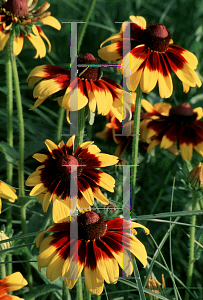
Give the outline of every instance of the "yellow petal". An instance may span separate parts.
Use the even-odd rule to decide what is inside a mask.
[[[118,46],[117,43],[113,43],[109,45],[104,47],[104,48],[99,49],[98,52],[98,56],[102,59],[106,61],[115,61],[122,58],[118,52],[117,50]]]
[[[57,254],[56,254],[49,263],[47,268],[46,273],[47,279],[50,279],[50,281],[54,281],[57,278],[62,274],[62,270],[64,263],[65,260]]]
[[[182,50],[185,50],[181,53],[181,57],[182,55],[186,60],[189,65],[192,69],[196,69],[198,64],[198,62],[197,58],[194,54],[189,51],[185,49]]]
[[[46,48],[43,41],[39,35],[37,36],[31,33],[29,34],[31,35],[27,35],[27,37],[29,40],[33,45],[37,51],[35,56],[33,57],[35,58],[41,57],[39,58],[41,58],[45,56],[46,54]]]
[[[101,258],[97,260],[97,266],[101,274],[101,275],[107,283],[112,284],[113,284],[117,283],[119,275],[119,271],[118,262],[117,263],[116,259],[108,258],[102,259],[104,258]]]
[[[184,159],[182,160],[186,160],[190,161],[192,159],[193,149],[193,145],[191,144],[187,145],[186,143],[182,143],[184,144],[179,144],[179,146],[182,158]]]
[[[104,196],[99,187],[95,188],[95,189],[93,193],[95,198],[105,205],[108,205],[109,204],[109,200]]]
[[[62,273],[62,277],[64,281],[65,285],[67,285],[69,289],[72,289],[76,282],[77,282],[78,278],[80,275],[83,269],[83,265],[81,265],[78,261],[76,262],[73,261],[73,257],[72,256],[71,260],[69,256],[65,261],[63,266]]]
[[[166,149],[170,147],[174,144],[174,142],[170,140],[164,135],[161,141],[160,148],[162,148]]]
[[[49,237],[45,238],[42,242],[40,248],[40,253],[37,258],[38,266],[39,271],[41,271],[41,268],[46,267],[47,267],[55,255],[57,255],[57,251],[55,247],[50,245],[50,244],[53,239],[50,235]]]
[[[54,79],[48,79],[50,80],[45,80],[38,83],[38,84],[35,88],[33,92],[33,97],[36,98],[45,99],[49,97],[51,95],[61,90],[61,84],[56,82],[56,80]]]
[[[47,155],[39,153],[35,153],[32,157],[38,161],[40,162],[44,162],[48,157]]]
[[[106,189],[111,192],[114,192],[115,180],[112,176],[106,173],[102,172],[103,173],[99,174],[99,180],[100,180],[98,184],[100,186]]]
[[[42,30],[41,30],[39,34],[40,34],[40,36],[44,38],[48,44],[49,49],[48,50],[49,53],[51,50],[51,44],[49,40]]]
[[[143,99],[142,98],[141,103],[142,107],[149,113],[153,113],[154,112],[154,108],[147,100]]]
[[[53,220],[55,223],[59,223],[63,222],[68,221],[68,216],[70,216],[70,203],[67,203],[67,201],[57,199],[53,201],[53,205],[52,214]]]
[[[80,190],[81,193],[88,203],[92,206],[94,203],[94,198],[93,193],[91,187],[89,187],[84,190],[85,191]]]
[[[116,259],[120,266],[124,271],[126,275],[126,276],[130,276],[132,274],[133,270],[133,266],[131,262],[130,258],[126,250],[123,247],[122,252],[115,253],[117,252],[112,251],[112,254]]]
[[[24,42],[24,38],[23,34],[22,36],[16,36],[15,34],[14,41],[14,52],[16,56],[19,55],[22,50]]]
[[[59,21],[55,18],[51,16],[48,16],[40,20],[44,25],[48,25],[55,28],[55,29],[59,30],[61,29],[61,25]]]
[[[0,51],[3,50],[10,36],[10,34],[9,33],[5,34],[1,31],[0,32]]]
[[[199,88],[202,84],[200,80],[195,71],[190,68],[187,64],[184,64],[184,67],[181,69],[175,70],[174,68],[174,71],[178,78],[186,84],[192,87],[195,87],[197,85]]]
[[[142,29],[146,29],[146,21],[143,17],[139,16],[131,16],[129,17],[132,22],[137,24]]]
[[[50,140],[46,139],[45,142],[46,145],[50,153],[54,150],[57,149],[58,149],[58,147],[55,143]]]
[[[47,192],[44,197],[43,202],[43,206],[42,204],[43,208],[43,211],[46,212],[47,212],[48,208],[53,196],[50,192]]]
[[[39,194],[47,190],[46,186],[45,188],[43,184],[44,183],[39,183],[41,184],[37,184],[31,191],[29,195],[32,196],[38,195]]]
[[[72,146],[73,150],[74,153],[74,147],[75,135],[74,135],[67,141],[66,146],[71,148]]]
[[[118,157],[115,156],[102,153],[100,154],[95,154],[95,157],[97,157],[101,163],[100,167],[104,167],[114,165],[118,163]]]
[[[8,293],[9,292],[21,289],[23,287],[29,283],[24,279],[24,278],[20,272],[16,272],[8,276],[3,279],[3,283],[7,284],[6,285],[6,289]],[[3,297],[4,299],[4,296]]]
[[[158,78],[158,70],[150,70],[146,65],[145,68],[144,68],[140,83],[141,88],[143,92],[148,93],[153,90],[156,85]]]
[[[161,143],[157,140],[153,140],[150,144],[147,149],[147,153],[150,154],[153,148],[155,147],[159,144]]]
[[[44,98],[38,98],[34,104],[34,106],[29,110],[32,110],[36,108],[44,102],[44,99],[45,101],[48,97]]]
[[[99,295],[102,293],[104,285],[104,280],[99,271],[97,267],[95,270],[91,270],[90,268],[86,267],[85,266],[84,271],[85,283],[88,291],[92,294],[95,295]]]
[[[146,250],[144,246],[136,237],[132,236],[131,237],[130,250],[135,256],[143,265],[145,268],[147,264],[147,254]]]
[[[197,115],[196,120],[200,120],[203,116],[203,108],[201,107],[199,107],[192,110],[196,113],[197,113]]]

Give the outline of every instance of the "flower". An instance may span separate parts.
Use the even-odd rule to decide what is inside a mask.
[[[49,65],[43,65],[37,67],[32,70],[27,79],[29,87],[33,87],[37,83],[38,83],[34,90],[33,95],[37,100],[32,109],[37,107],[45,100],[53,94],[53,100],[57,100],[60,106],[66,109],[67,115],[67,120],[70,124],[69,111],[76,111],[81,109],[88,104],[91,112],[95,112],[97,106],[97,114],[107,115],[110,111],[122,122],[122,115],[123,103],[122,105],[123,92],[122,87],[114,81],[105,77],[100,78],[100,67],[78,67],[78,73],[77,80],[73,81],[71,87],[70,75],[70,71],[57,66]],[[96,65],[100,62],[91,54],[86,54],[84,55],[79,55],[77,59],[77,64],[92,64]],[[78,101],[70,104],[70,94],[72,86],[77,87],[76,83],[78,80]],[[59,96],[55,93],[60,92],[64,94]]]
[[[9,238],[2,229],[0,232],[0,241],[5,241],[5,242],[0,244],[0,250],[4,250],[10,248],[11,244],[11,241],[7,242],[6,243],[7,238],[8,240]]]
[[[159,282],[156,278],[155,276],[153,280],[151,275],[150,273],[146,286],[146,288],[150,289],[151,291],[155,293],[161,295],[159,294],[163,295],[165,294],[164,291],[166,287],[164,278],[164,274],[162,274],[162,283]],[[152,300],[150,299],[157,300],[160,298],[153,296],[152,296],[147,293],[145,293],[146,297],[146,299]]]
[[[46,12],[50,5],[48,2],[46,2],[35,10],[34,9],[38,1],[39,0],[7,0],[4,4],[0,5],[0,50],[3,50],[10,36],[11,31],[15,29],[14,42],[14,51],[15,55],[19,55],[22,50],[24,42],[24,38],[27,37],[28,39],[33,45],[36,48],[37,52],[34,58],[40,57],[41,58],[46,55],[46,48],[42,39],[43,38],[47,41],[49,48],[48,52],[52,51],[51,50],[51,45],[49,40],[41,29],[40,25],[48,25],[60,30],[61,26],[57,19],[51,16],[50,17],[51,12]]]
[[[6,277],[2,280],[0,280],[0,299],[3,300],[12,300],[23,299],[18,297],[6,294],[6,293],[21,289],[23,287],[29,283],[24,279],[24,278],[20,272],[16,272]]]
[[[118,120],[113,114],[111,111],[106,117],[109,122],[105,125],[105,129],[103,131],[96,133],[96,136],[103,139],[113,139],[116,144],[118,144],[118,147],[116,148],[115,155],[121,157],[123,156],[126,149],[131,140],[131,138],[130,133],[133,132],[133,127],[134,123],[133,118],[134,106],[135,102],[131,107],[131,112],[132,112],[129,117],[129,111],[126,115],[126,117],[123,121],[123,123]]]
[[[58,146],[50,140],[46,140],[45,143],[50,153],[47,155],[38,153],[34,154],[34,158],[43,164],[42,166],[38,167],[36,171],[30,175],[26,182],[26,185],[34,187],[30,193],[31,196],[39,195],[38,198],[40,202],[43,201],[43,209],[45,213],[48,208],[49,204],[53,199],[53,216],[54,222],[57,222],[59,215],[65,211],[69,216],[71,207],[71,213],[74,212],[77,202],[77,196],[75,193],[75,186],[78,191],[78,207],[81,209],[90,209],[90,205],[93,205],[94,201],[94,197],[100,201],[105,205],[109,203],[108,199],[103,195],[99,187],[100,186],[111,192],[114,191],[115,182],[114,178],[98,169],[100,167],[112,166],[118,162],[118,158],[111,155],[100,153],[100,149],[90,141],[82,143],[74,153],[74,136],[72,136],[65,145],[63,141],[60,142]],[[70,185],[71,184],[70,173],[74,180],[74,185],[71,192]]]
[[[8,185],[2,181],[0,181],[0,214],[1,212],[2,204],[1,197],[7,199],[11,202],[13,203],[17,199],[17,195],[15,194],[16,190]]]
[[[203,155],[203,122],[199,121],[203,116],[203,109],[200,107],[192,109],[190,105],[185,103],[179,105],[175,107],[171,107],[171,105],[167,103],[156,103],[153,107],[147,100],[142,100],[141,103],[147,112],[145,119],[141,123],[142,132],[141,133],[142,141],[149,143],[148,152],[149,154],[153,148],[159,144],[161,148],[167,149],[177,144],[180,150],[183,160],[191,160],[193,152],[193,148],[201,155]]]
[[[131,23],[127,23],[126,27],[122,26],[119,34],[115,34],[102,43],[101,48],[105,42],[111,41],[111,44],[99,50],[98,55],[104,60],[118,60],[122,58],[123,54],[123,38],[131,42],[131,51],[127,53],[122,62],[121,67],[117,70],[123,73],[124,77],[130,77],[130,84],[127,80],[127,85],[130,90],[136,90],[139,83],[143,92],[148,93],[153,90],[158,80],[159,91],[161,98],[167,98],[171,96],[173,89],[173,85],[171,77],[172,69],[182,82],[184,92],[188,92],[190,87],[201,86],[201,82],[194,70],[196,69],[198,62],[196,56],[190,52],[178,46],[172,44],[173,42],[169,31],[164,25],[158,24],[152,24],[146,25],[146,21],[143,17],[137,16],[130,16]],[[129,26],[131,26],[129,39],[127,33]],[[124,46],[126,49],[127,45],[124,39]],[[131,71],[131,75],[127,74]]]
[[[192,169],[192,172],[191,170],[188,176],[187,181],[189,184],[190,182],[190,184],[194,189],[199,190],[203,189],[203,163],[200,162],[196,167]]]
[[[103,292],[104,280],[108,283],[115,284],[119,276],[119,270],[118,263],[121,267],[128,275],[132,274],[133,268],[126,250],[131,251],[143,265],[145,268],[147,263],[147,254],[144,245],[133,235],[126,232],[133,228],[143,228],[148,235],[149,230],[144,226],[134,222],[130,222],[119,218],[113,219],[109,221],[104,220],[101,214],[90,211],[78,216],[74,216],[68,221],[50,226],[47,230],[39,234],[37,238],[37,247],[40,247],[40,253],[37,259],[39,270],[47,266],[46,274],[47,278],[53,281],[62,274],[65,285],[72,289],[81,273],[84,267],[85,284],[88,290],[91,294],[99,295]],[[77,220],[78,234],[71,232],[71,227]],[[43,240],[45,232],[55,232],[48,236]]]

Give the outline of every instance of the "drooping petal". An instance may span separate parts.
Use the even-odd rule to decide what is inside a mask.
[[[40,21],[45,25],[48,25],[55,28],[55,29],[59,30],[61,29],[61,25],[59,21],[55,18],[51,16],[48,16],[44,18]]]

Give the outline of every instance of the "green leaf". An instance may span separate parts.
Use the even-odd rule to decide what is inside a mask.
[[[14,164],[18,161],[18,154],[16,150],[12,147],[7,144],[7,143],[3,141],[1,142],[0,143],[0,150],[5,156],[5,160],[6,158],[7,162]]]
[[[36,288],[32,290],[32,291],[25,295],[23,295],[24,299],[24,300],[28,300],[34,298],[53,292],[60,290],[61,290],[61,287],[57,285],[53,284],[43,284]]]

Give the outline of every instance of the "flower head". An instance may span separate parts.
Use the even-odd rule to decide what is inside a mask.
[[[91,112],[95,112],[97,107],[97,114],[107,115],[110,111],[122,122],[122,113],[123,105],[122,101],[123,97],[123,90],[121,86],[111,79],[105,77],[101,77],[100,67],[96,67],[100,60],[94,58],[93,54],[86,54],[84,55],[79,55],[77,59],[77,64],[95,65],[92,67],[79,67],[77,78],[71,82],[70,71],[53,65],[44,65],[34,68],[29,75],[27,80],[30,87],[32,87],[37,83],[38,83],[34,89],[33,95],[37,100],[32,109],[36,108],[46,99],[53,95],[53,100],[57,100],[60,106],[67,110],[67,120],[70,124],[69,111],[78,111],[88,104]],[[75,90],[78,86],[78,100],[73,103],[71,101],[71,89]],[[57,92],[63,93],[59,97]]]
[[[19,55],[22,50],[25,36],[33,45],[37,51],[35,57],[36,59],[39,55],[42,59],[46,54],[46,48],[42,39],[43,38],[47,41],[49,48],[48,52],[52,51],[51,50],[51,45],[49,40],[41,29],[40,25],[48,25],[60,30],[61,26],[57,19],[51,16],[50,17],[51,12],[46,12],[50,5],[48,2],[46,2],[35,10],[34,9],[38,1],[39,0],[7,0],[4,5],[0,5],[0,50],[3,50],[10,36],[11,31],[14,30],[15,31],[14,38],[14,51],[15,55]]]
[[[13,203],[17,199],[16,190],[8,185],[2,181],[0,181],[0,214],[1,212],[2,205],[1,198],[1,197],[7,199],[11,202]]]
[[[147,112],[144,119],[141,123],[141,131],[142,141],[143,141],[149,144],[148,151],[149,154],[153,148],[159,144],[161,148],[167,149],[177,144],[180,150],[183,160],[191,160],[193,152],[193,148],[201,155],[203,155],[203,122],[199,121],[203,116],[203,109],[200,107],[192,109],[190,105],[185,103],[178,105],[180,106],[173,107],[169,104],[165,103],[156,103],[153,107],[147,100],[142,100],[141,104]]]
[[[188,92],[190,87],[201,86],[201,82],[194,70],[196,69],[198,62],[196,56],[190,52],[180,47],[173,44],[169,30],[164,25],[158,24],[151,24],[147,25],[144,18],[139,16],[130,16],[131,23],[127,23],[126,27],[122,26],[120,33],[113,35],[101,44],[101,48],[105,42],[111,41],[111,44],[103,48],[98,51],[99,56],[104,60],[117,60],[123,58],[123,40],[125,49],[127,47],[126,40],[131,42],[131,49],[123,59],[121,66],[118,70],[123,73],[124,77],[129,77],[129,70],[130,72],[130,84],[127,83],[129,89],[134,91],[137,87],[139,83],[143,92],[148,93],[153,90],[158,80],[160,97],[167,98],[171,96],[173,89],[173,85],[171,77],[172,70],[182,82],[184,92]],[[130,26],[130,38],[128,35],[128,26]]]
[[[131,138],[130,134],[132,133],[133,129],[134,122],[133,119],[134,106],[134,102],[132,106],[131,104],[131,115],[129,111],[126,115],[126,117],[123,121],[123,123],[121,122],[110,112],[106,117],[109,122],[105,125],[105,129],[103,131],[96,133],[96,136],[103,139],[113,139],[116,144],[118,144],[118,147],[116,148],[115,155],[121,157],[123,156],[126,149],[131,140]],[[123,131],[125,133],[122,135]]]
[[[197,190],[199,190],[203,189],[203,163],[200,162],[196,167],[191,170],[189,174],[187,179],[188,183],[190,183],[193,188]]]
[[[154,292],[155,293],[161,295],[159,294],[164,295],[164,291],[165,287],[166,287],[164,278],[164,274],[162,274],[162,283],[159,282],[156,278],[155,276],[153,280],[151,275],[150,273],[146,286],[146,288],[147,288]],[[154,296],[150,297],[152,296],[146,293],[146,299],[153,300],[158,300],[159,298]]]
[[[77,202],[77,191],[78,193],[78,205],[79,209],[90,210],[90,205],[94,205],[94,197],[106,205],[110,202],[102,193],[99,186],[104,188],[111,192],[114,191],[115,182],[114,178],[98,169],[99,168],[113,165],[118,162],[118,158],[111,155],[101,153],[99,148],[91,142],[84,142],[74,151],[74,136],[72,136],[65,145],[63,141],[60,142],[58,146],[50,140],[46,140],[45,143],[50,153],[48,155],[37,153],[33,156],[35,159],[42,163],[42,166],[38,167],[34,173],[30,175],[26,182],[26,185],[34,187],[30,193],[31,196],[38,195],[39,202],[43,201],[43,210],[46,212],[52,199],[53,201],[53,216],[54,222],[57,222],[60,214],[65,214],[67,215],[74,212]]]
[[[143,228],[148,235],[149,232],[147,228],[135,222],[129,222],[119,218],[113,219],[109,221],[104,220],[101,214],[90,211],[78,216],[72,216],[70,221],[56,224],[50,227],[45,231],[39,234],[37,241],[37,246],[40,247],[40,253],[37,260],[39,270],[47,266],[46,277],[52,281],[62,274],[63,279],[68,288],[72,289],[81,273],[84,267],[84,274],[86,286],[90,293],[99,295],[103,292],[104,280],[108,283],[115,284],[119,276],[119,270],[118,263],[123,269],[125,265],[127,275],[131,274],[133,270],[129,257],[126,250],[134,254],[145,268],[147,261],[147,254],[144,245],[133,235],[127,232],[131,228]],[[71,227],[77,220],[78,234],[71,232]],[[55,232],[48,236],[43,240],[45,232]]]
[[[6,293],[21,289],[23,287],[29,283],[24,279],[24,278],[20,272],[16,272],[6,277],[2,280],[0,280],[0,299],[10,300],[14,299],[12,300],[23,299],[16,296],[8,295]]]

